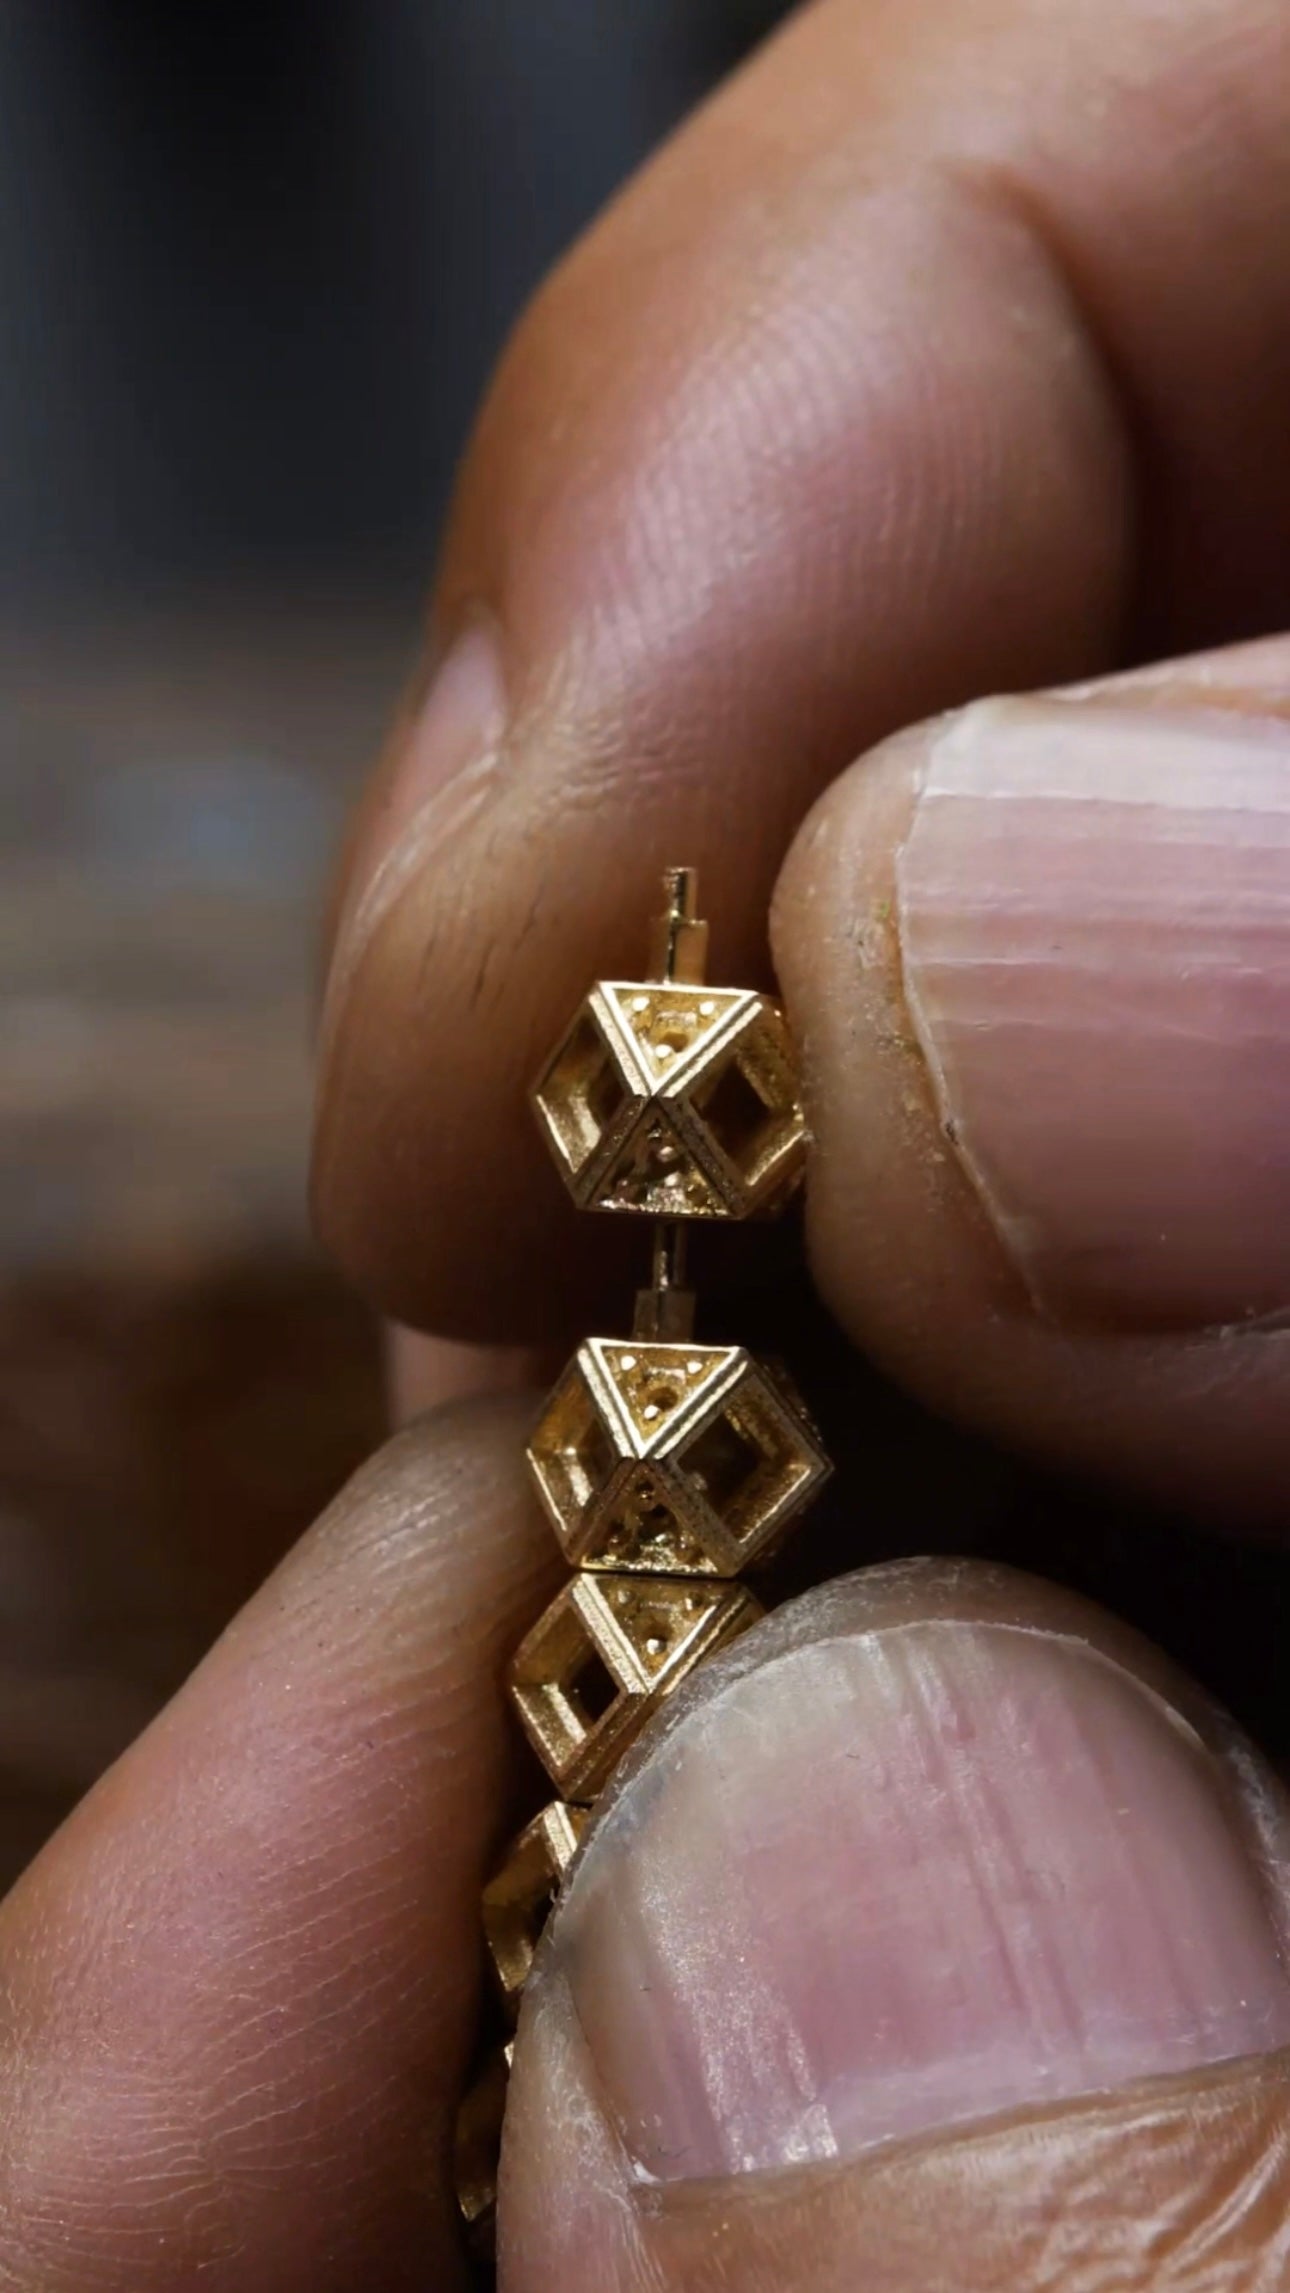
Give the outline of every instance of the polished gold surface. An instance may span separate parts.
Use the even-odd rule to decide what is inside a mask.
[[[518,2012],[519,2002],[545,1922],[576,1850],[588,1815],[586,1809],[557,1801],[545,1808],[514,1841],[483,1894],[483,1923],[486,1943],[504,2007],[513,2021]]]
[[[754,1624],[763,1612],[736,1573],[767,1558],[831,1469],[818,1433],[785,1373],[736,1345],[695,1342],[695,1298],[686,1284],[685,1221],[742,1218],[781,1207],[801,1174],[807,1136],[790,1043],[779,1007],[755,991],[704,985],[708,927],[697,917],[693,869],[669,870],[651,940],[652,979],[598,982],[557,1046],[532,1093],[535,1112],[574,1201],[587,1210],[621,1210],[655,1219],[650,1287],[638,1292],[630,1337],[586,1339],[548,1400],[526,1452],[534,1483],[566,1556],[578,1570],[516,1651],[508,1690],[528,1738],[561,1794],[518,1836],[483,1894],[484,1935],[506,2013],[514,2021],[541,1934],[574,1856],[593,1800],[646,1722],[701,1661]],[[491,2057],[460,2110],[457,2161],[461,2211],[478,2251],[490,2241],[509,2048]]]
[[[763,1614],[759,1605],[743,1587],[697,1578],[582,1573],[574,1577],[521,1645],[511,1666],[510,1693],[530,1741],[562,1794],[576,1800],[593,1798],[648,1718],[699,1662],[742,1632]]]
[[[513,2041],[489,2054],[458,2109],[455,2128],[454,2173],[459,2210],[474,2250],[482,2257],[491,2255],[497,2192],[497,2177],[508,2080],[513,2052]]]
[[[797,1398],[771,1367],[740,1348],[595,1339],[584,1341],[547,1405],[527,1451],[534,1481],[566,1555],[576,1565],[596,1569],[728,1577],[769,1554],[830,1470],[818,1435]]]

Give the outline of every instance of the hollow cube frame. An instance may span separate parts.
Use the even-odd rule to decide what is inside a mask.
[[[695,1666],[761,1618],[761,1605],[740,1585],[711,1580],[583,1573],[571,1579],[518,1649],[509,1673],[510,1696],[529,1739],[565,1800],[584,1802],[594,1798],[644,1724]]]
[[[557,1801],[543,1809],[513,1842],[483,1893],[483,1923],[486,1943],[503,2006],[513,2023],[547,1916],[577,1850],[586,1820],[586,1810]]]
[[[587,1569],[732,1578],[749,1565],[768,1558],[801,1508],[814,1496],[831,1469],[818,1433],[783,1372],[738,1347],[594,1338],[584,1341],[550,1397],[528,1447],[528,1460],[535,1484],[569,1562]]]
[[[710,988],[701,983],[608,981],[598,983],[580,1008],[535,1085],[531,1101],[562,1176],[578,1207],[671,1219],[740,1219],[775,1209],[801,1174],[807,1136],[785,1024],[776,1004],[753,990]]]

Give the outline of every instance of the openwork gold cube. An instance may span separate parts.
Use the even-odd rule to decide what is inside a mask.
[[[763,1614],[737,1573],[767,1556],[830,1470],[817,1430],[784,1373],[740,1348],[693,1341],[695,1299],[684,1274],[688,1220],[739,1219],[780,1208],[801,1174],[807,1140],[791,1048],[779,1006],[755,991],[706,986],[707,924],[697,915],[695,869],[673,866],[664,875],[662,910],[651,929],[648,981],[599,981],[575,1016],[531,1093],[536,1115],[577,1206],[640,1215],[654,1223],[650,1288],[637,1292],[632,1337],[587,1339],[550,1396],[528,1447],[528,1464],[574,1575],[518,1649],[507,1682],[521,1724],[561,1795],[520,1833],[483,1893],[484,1934],[504,2005],[513,2023],[549,1914],[580,1844],[592,1802],[642,1728],[687,1676]],[[492,2057],[458,2114],[457,2177],[462,2212],[476,2252],[490,2252],[510,2049]]]
[[[510,1672],[510,1692],[527,1735],[565,1799],[593,1798],[646,1721],[696,1665],[758,1620],[762,1608],[743,1587],[709,1580],[616,1574],[580,1574],[561,1592],[519,1648]]]
[[[483,1894],[483,1924],[487,1946],[506,2010],[514,2020],[544,1925],[578,1845],[587,1817],[586,1809],[557,1801],[548,1806],[516,1839]]]
[[[772,1551],[798,1511],[814,1495],[830,1469],[818,1435],[800,1402],[776,1372],[740,1347],[593,1339],[584,1342],[550,1398],[527,1454],[539,1494],[570,1562],[592,1569],[730,1578]]]
[[[776,1207],[801,1175],[807,1137],[789,1038],[778,1006],[754,991],[671,982],[600,982],[584,1003],[533,1090],[535,1111],[574,1200],[581,1208],[632,1212],[663,1219],[741,1218]]]
[[[474,2250],[483,2256],[491,2252],[496,2208],[498,2167],[508,2084],[513,2054],[513,2041],[491,2054],[458,2108],[455,2131],[454,2175],[460,2212]]]

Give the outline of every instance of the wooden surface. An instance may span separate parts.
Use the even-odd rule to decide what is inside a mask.
[[[271,602],[229,608],[210,606],[115,626],[0,632],[0,1742],[0,1882],[13,1875],[56,1819],[182,1677],[224,1620],[380,1433],[376,1348],[371,1322],[310,1248],[304,1210],[312,972],[320,888],[349,795],[378,737],[410,652],[408,617],[326,607],[288,617]]]

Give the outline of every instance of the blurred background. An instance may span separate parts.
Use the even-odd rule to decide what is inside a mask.
[[[311,1247],[304,1213],[312,965],[322,884],[344,815],[409,666],[455,458],[491,359],[525,293],[614,185],[783,10],[760,0],[267,0],[212,9],[111,0],[9,0],[0,10],[0,1645],[0,1887],[189,1668],[216,1630],[382,1431],[376,1331]],[[1028,1561],[1112,1600],[1204,1674],[1277,1749],[1290,1750],[1290,1696],[1280,1687],[1288,1564],[1050,1483],[932,1428],[815,1324],[819,1361],[801,1370],[837,1450],[854,1452],[827,1525],[800,1547],[813,1571],[889,1551],[960,1547]],[[776,1344],[784,1306],[771,1298],[738,1325],[747,1342]]]
[[[320,890],[342,818],[409,665],[456,453],[500,338],[531,285],[609,190],[777,13],[757,0],[271,0],[210,10],[116,0],[11,0],[0,12],[0,1264],[0,1886],[185,1672],[227,1615],[381,1432],[376,1340],[368,1318],[311,1250],[304,1213],[311,971]]]

